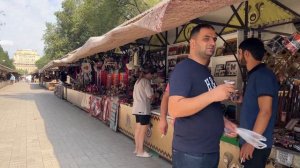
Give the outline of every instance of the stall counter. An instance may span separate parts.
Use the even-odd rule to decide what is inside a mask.
[[[58,82],[44,82],[43,80],[42,85],[42,86],[51,91],[54,91],[56,85],[58,85]]]
[[[152,112],[151,116],[150,125],[146,133],[145,141],[145,145],[151,149],[156,152],[162,157],[170,161],[172,160],[172,146],[173,128],[171,125],[171,119],[169,116],[167,119],[169,125],[167,134],[164,136],[161,135],[159,128],[160,113],[159,108],[151,111]],[[238,168],[240,167],[239,160],[239,151],[238,142],[236,138],[230,138],[223,136],[220,142],[220,157],[219,168],[233,167]],[[133,139],[134,137],[135,118],[132,114],[132,106],[125,104],[120,104],[118,126],[119,131]],[[81,108],[87,110],[89,104],[88,102],[91,94],[86,93],[78,91],[71,89],[65,89],[65,95],[68,101]],[[278,158],[284,159],[286,153],[291,153],[283,149],[274,147],[270,155],[271,161],[276,162]],[[291,165],[295,167],[300,167],[300,153],[293,153],[292,160],[286,160],[286,162],[291,162]],[[270,168],[274,168],[271,163],[265,167]],[[291,155],[289,155],[285,158],[291,158]]]
[[[167,119],[169,125],[167,134],[164,136],[161,135],[159,128],[159,123],[160,117],[159,109],[152,110],[150,123],[150,127],[147,131],[145,141],[145,145],[156,152],[161,156],[166,159],[170,161],[172,160],[172,147],[173,127],[170,125],[171,121],[171,117]],[[237,145],[237,140],[234,138],[230,138],[222,137],[220,144],[221,149],[220,150],[220,161],[219,168],[227,167],[228,160],[232,160],[230,161],[230,165],[238,165],[239,160],[237,156],[239,156],[239,148]],[[118,130],[128,136],[134,139],[134,134],[135,118],[132,114],[132,107],[128,105],[122,104],[120,106]]]
[[[87,112],[88,112],[89,106],[89,100],[92,95],[81,91],[73,90],[75,89],[70,89],[65,87],[64,91],[64,95],[65,99],[73,104]]]

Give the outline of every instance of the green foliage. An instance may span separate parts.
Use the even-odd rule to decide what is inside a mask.
[[[2,47],[1,46],[0,44],[0,64],[10,68],[13,69],[15,69],[15,66],[13,65],[13,61],[14,60],[10,59],[9,58],[8,52],[4,51]]]
[[[44,65],[45,65],[49,62],[51,61],[51,57],[50,59],[49,56],[44,56],[42,57],[38,60],[35,62],[35,64],[39,70],[40,69],[44,67]]]
[[[62,10],[55,13],[57,19],[57,23],[46,23],[46,30],[43,37],[45,45],[44,51],[45,55],[41,59],[36,62],[37,67],[40,69],[50,61],[54,59],[57,59],[78,48],[84,44],[91,36],[100,36],[104,34],[125,21],[139,14],[159,2],[161,0],[64,0],[62,4]]]
[[[28,71],[27,70],[19,69],[17,70],[18,74],[23,75],[27,75],[28,73]]]
[[[118,5],[120,8],[124,18],[128,20],[139,14],[153,6],[159,2],[161,0],[114,0],[118,2]]]

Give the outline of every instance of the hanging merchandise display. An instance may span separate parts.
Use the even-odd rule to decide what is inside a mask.
[[[293,34],[285,39],[284,43],[285,49],[286,47],[288,51],[293,55],[295,55],[298,50],[299,50],[300,46],[300,34],[297,32]]]
[[[113,82],[112,82],[114,87],[117,87],[119,84],[119,71],[117,70],[116,69],[113,73]]]
[[[94,67],[93,65],[94,70],[96,73],[96,82],[97,88],[100,88],[101,84],[101,70],[103,63],[104,62],[100,61],[98,62],[94,62]]]
[[[85,61],[81,64],[81,68],[83,76],[84,82],[85,84],[89,84],[91,82],[92,78],[91,74],[92,68],[90,63],[86,60],[83,60]]]
[[[140,66],[139,55],[138,57],[139,49],[137,48],[133,50],[133,61],[134,59],[133,64],[135,66]]]
[[[112,73],[108,73],[107,76],[106,82],[107,81],[106,85],[106,89],[107,89],[111,88],[112,82]]]
[[[102,100],[103,99],[95,96],[90,96],[89,105],[90,105],[89,112],[91,115],[96,117],[103,111],[101,102]]]
[[[292,78],[296,76],[297,74],[300,78],[300,66],[294,65],[292,64],[296,62],[296,61],[299,56],[299,53],[297,53],[300,48],[300,34],[297,32],[287,37],[279,35],[276,36],[272,39],[266,44],[267,56],[266,58],[265,56],[264,62],[268,64],[268,65],[275,73],[276,74],[286,74],[286,78]],[[298,71],[298,75],[297,73],[296,71]]]

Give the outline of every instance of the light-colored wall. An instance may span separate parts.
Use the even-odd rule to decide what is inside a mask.
[[[31,72],[32,72],[38,68],[35,66],[35,62],[41,57],[35,51],[31,50],[19,50],[14,54],[13,61],[14,59],[14,64],[17,70],[27,70],[29,74]]]

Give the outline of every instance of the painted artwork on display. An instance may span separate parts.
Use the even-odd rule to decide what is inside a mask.
[[[225,69],[224,64],[217,64],[215,68],[214,76],[217,77],[221,77],[225,76]]]
[[[227,61],[225,65],[225,71],[226,69],[225,74],[225,76],[236,76],[237,74],[238,65],[237,61]]]

